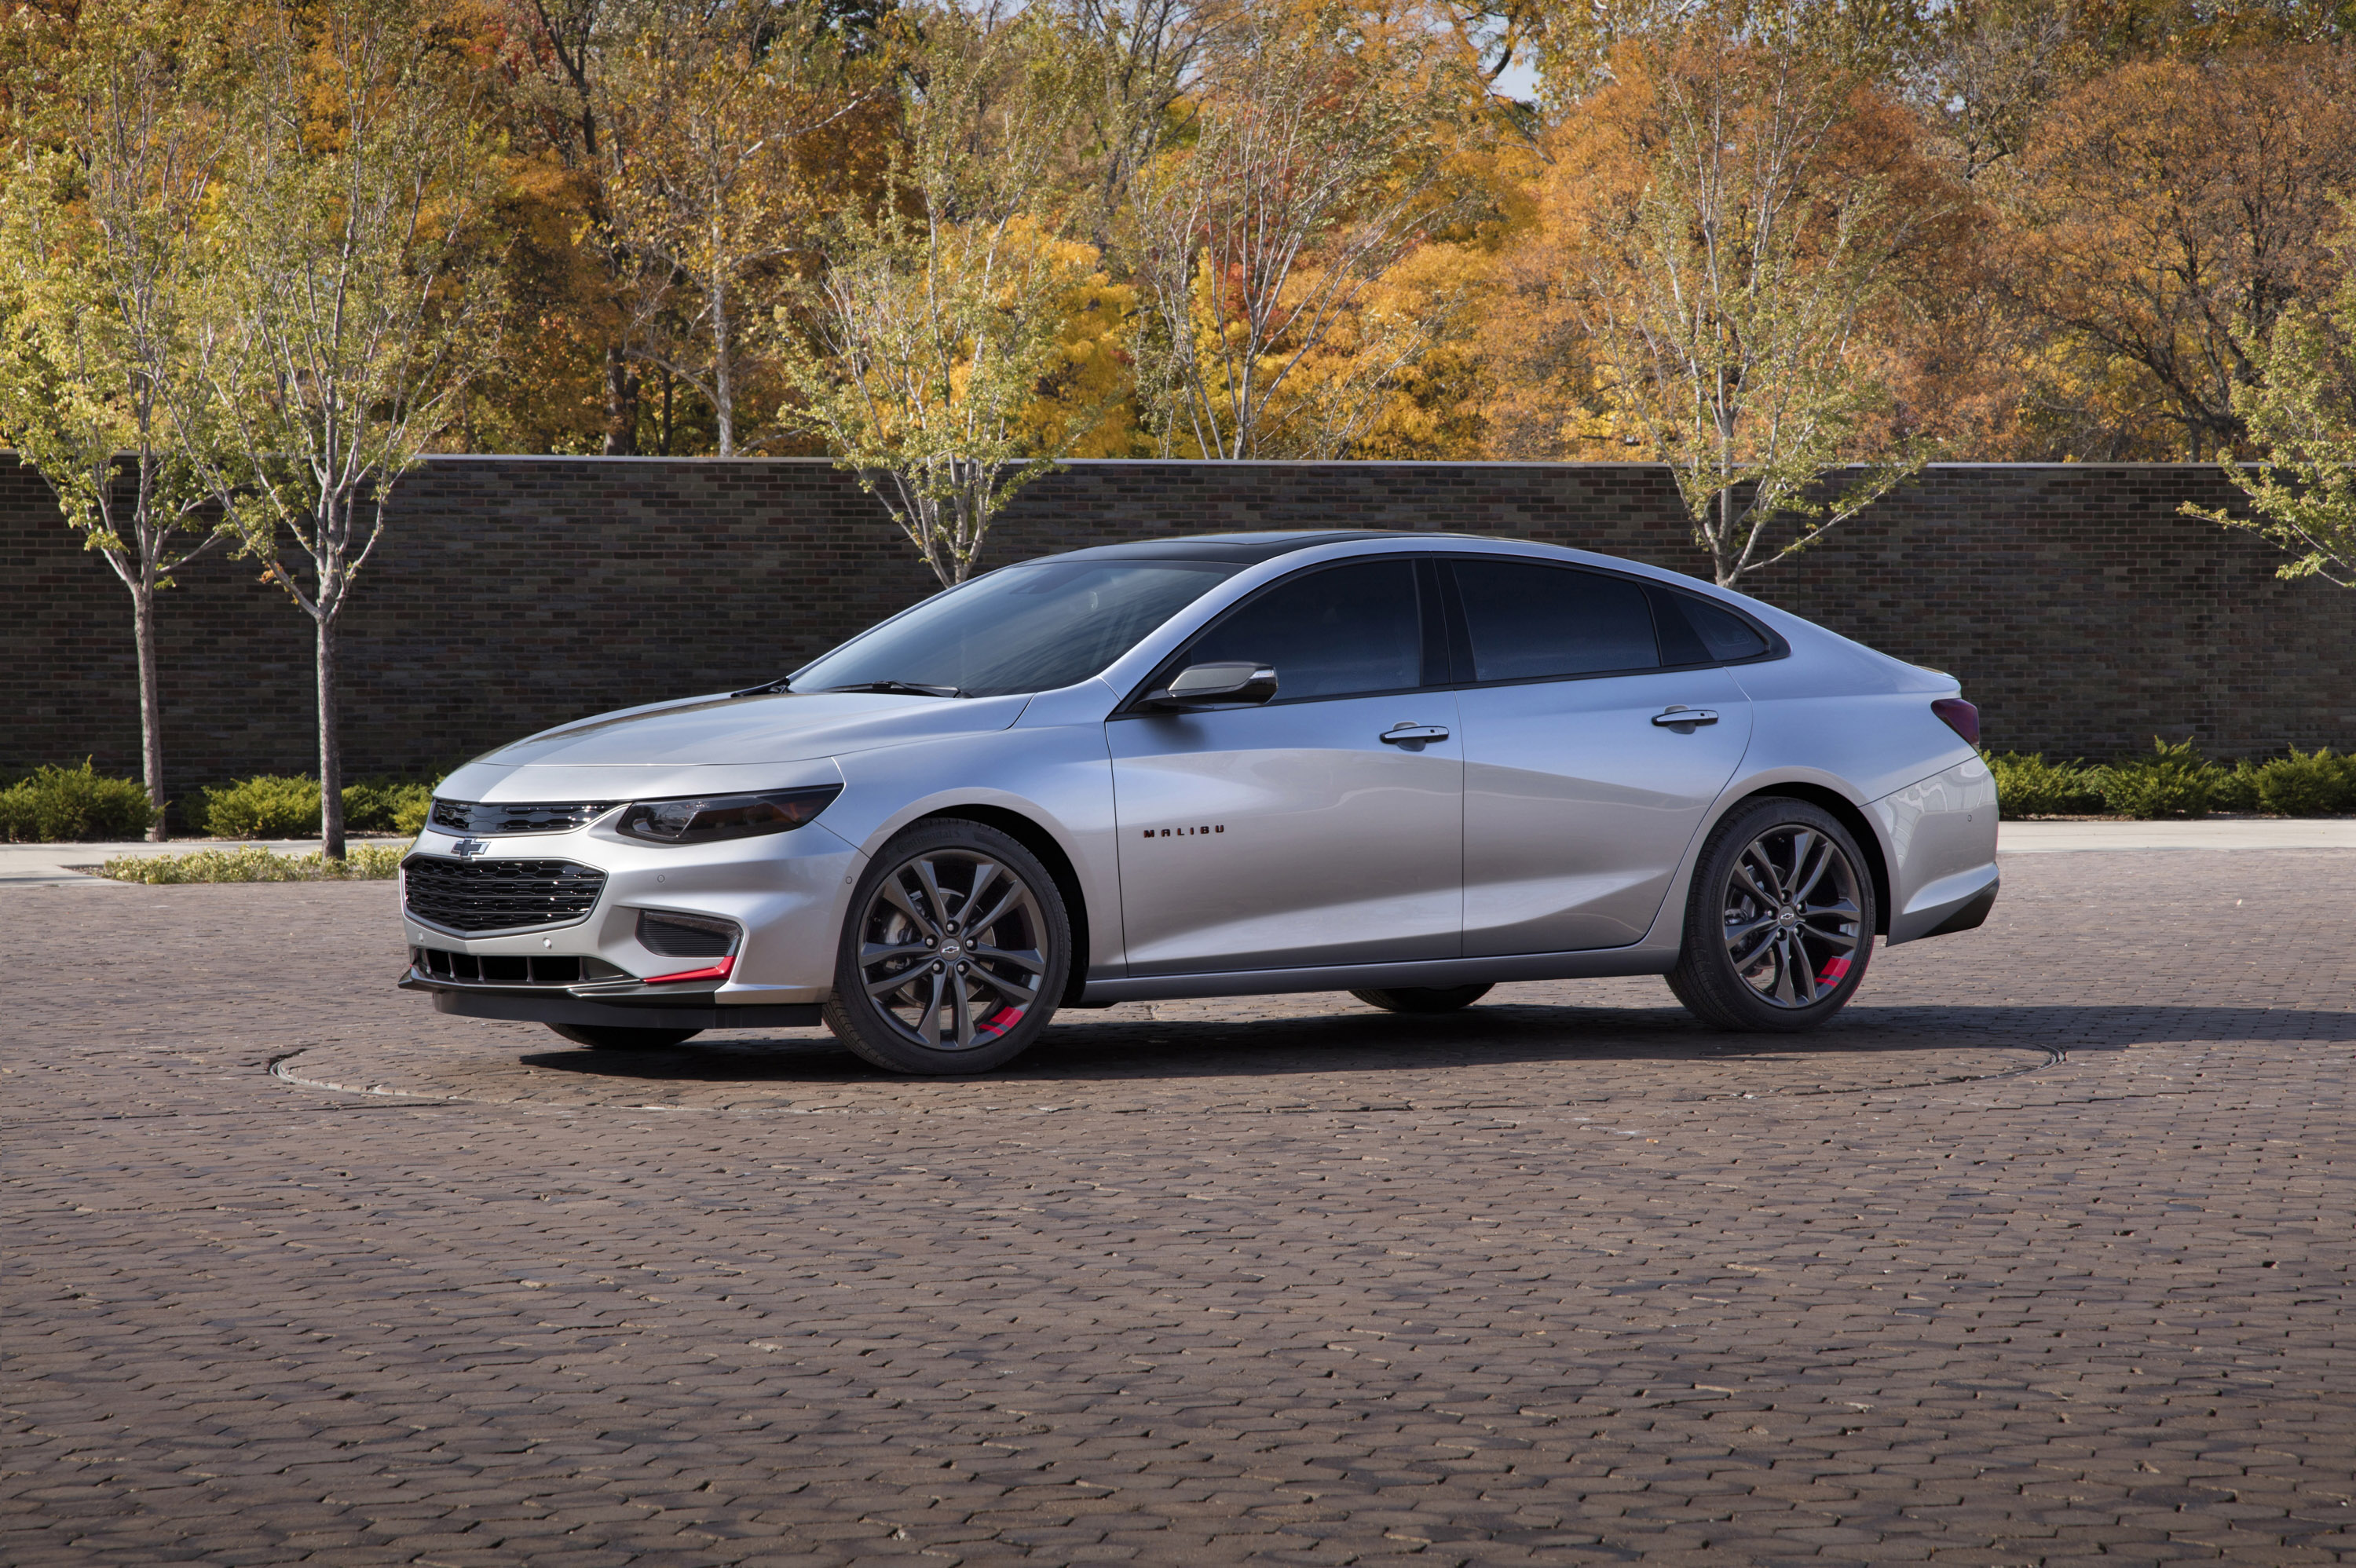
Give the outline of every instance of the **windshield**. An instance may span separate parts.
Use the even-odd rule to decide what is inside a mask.
[[[856,688],[934,689],[937,695],[980,697],[1030,693],[1073,685],[1102,671],[1162,623],[1241,568],[1225,563],[1153,560],[1049,562],[1009,567],[940,593],[900,617],[851,641],[793,675],[789,688],[800,692]]]

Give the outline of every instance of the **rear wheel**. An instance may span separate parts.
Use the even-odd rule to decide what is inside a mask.
[[[696,1029],[643,1029],[624,1027],[550,1023],[546,1026],[564,1040],[594,1050],[617,1051],[657,1051],[677,1046],[703,1031]]]
[[[1740,807],[1714,829],[1700,858],[1691,890],[1680,957],[1666,980],[1680,1001],[1702,1021],[1729,1030],[1790,1032],[1817,1028],[1837,1014],[1856,992],[1869,962],[1876,917],[1874,888],[1855,839],[1831,813],[1804,801],[1771,796]]]
[[[939,1075],[985,1072],[1014,1059],[1043,1033],[1066,987],[1073,942],[1061,892],[1042,863],[1009,834],[969,820],[943,819],[916,825],[884,846],[854,889],[825,1022],[843,1044],[872,1064],[896,1072]]]
[[[1445,987],[1404,987],[1383,989],[1354,989],[1350,995],[1376,1008],[1405,1014],[1438,1014],[1458,1010],[1477,1001],[1493,988],[1488,983]]]

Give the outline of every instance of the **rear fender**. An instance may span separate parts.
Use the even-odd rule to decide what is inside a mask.
[[[1692,878],[1697,873],[1700,854],[1721,821],[1731,812],[1753,799],[1776,795],[1807,801],[1829,812],[1847,828],[1866,856],[1876,893],[1876,933],[1887,933],[1892,902],[1891,885],[1892,847],[1886,827],[1854,793],[1833,775],[1815,770],[1790,768],[1743,776],[1734,781],[1714,804],[1701,829],[1692,837],[1673,876],[1653,927],[1639,946],[1680,949]]]

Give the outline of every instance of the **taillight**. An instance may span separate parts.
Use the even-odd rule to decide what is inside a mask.
[[[1979,743],[1980,731],[1978,712],[1975,705],[1958,697],[1934,699],[1931,704],[1932,710],[1966,742],[1976,746]]]

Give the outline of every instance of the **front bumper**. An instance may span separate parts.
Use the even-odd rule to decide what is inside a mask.
[[[639,999],[604,999],[581,997],[559,988],[522,990],[439,983],[421,978],[413,969],[399,982],[399,988],[431,993],[436,1011],[455,1016],[545,1023],[646,1029],[798,1028],[819,1024],[822,1009],[818,1003],[718,1005],[708,992],[695,997],[649,997]]]
[[[510,836],[470,842],[430,828],[421,835],[405,860],[480,865],[514,861],[562,862],[603,874],[594,901],[583,910],[486,930],[464,930],[412,906],[410,875],[402,877],[402,931],[412,961],[403,987],[433,992],[444,1011],[468,1011],[499,997],[499,1006],[536,1010],[471,1014],[560,1021],[546,1009],[571,1001],[599,1007],[659,1007],[744,1015],[744,1027],[778,1027],[788,1019],[751,1017],[750,1009],[814,1008],[830,994],[843,902],[861,858],[853,848],[817,822],[785,833],[686,848],[634,842],[594,823],[569,832]],[[697,968],[710,960],[650,950],[641,940],[641,914],[697,916],[733,923],[740,933],[724,977],[646,985],[647,979]],[[730,1027],[712,1024],[639,1027]]]

